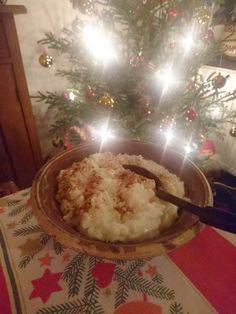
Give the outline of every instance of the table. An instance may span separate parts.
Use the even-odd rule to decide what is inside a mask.
[[[95,314],[157,314],[161,313],[180,314],[207,314],[213,313],[236,314],[236,236],[207,227],[196,237],[187,244],[167,255],[144,260],[122,261],[111,261],[85,256],[64,247],[53,239],[41,229],[31,211],[30,198],[30,188],[0,199],[0,240],[1,244],[0,255],[0,313],[5,314],[15,313],[32,314],[82,313]]]

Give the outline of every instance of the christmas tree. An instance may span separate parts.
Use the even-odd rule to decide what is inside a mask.
[[[50,105],[49,108],[58,110],[51,130],[65,146],[89,139],[109,136],[142,139],[152,141],[159,139],[179,144],[188,151],[197,148],[201,140],[213,134],[221,134],[223,123],[235,124],[236,113],[229,109],[227,103],[236,97],[235,91],[225,93],[223,88],[228,78],[214,72],[208,78],[203,78],[200,73],[200,68],[222,53],[222,44],[216,41],[211,26],[218,2],[198,0],[98,0],[71,0],[74,8],[78,10],[80,16],[73,21],[70,28],[63,29],[61,37],[56,37],[51,33],[46,33],[40,43],[63,54],[70,61],[71,69],[57,69],[57,75],[68,78],[68,83],[64,91],[39,93],[37,99]],[[220,5],[222,11],[223,0]]]

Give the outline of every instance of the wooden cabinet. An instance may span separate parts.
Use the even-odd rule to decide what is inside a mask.
[[[35,174],[42,164],[42,158],[39,141],[37,133],[25,76],[15,24],[14,18],[14,14],[26,13],[26,9],[24,6],[0,5],[0,183],[4,181],[12,180],[21,188],[29,187]]]

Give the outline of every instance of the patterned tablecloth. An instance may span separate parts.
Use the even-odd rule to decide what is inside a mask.
[[[236,314],[236,249],[233,243],[208,226],[194,239],[186,245],[174,251],[167,256],[161,256],[146,260],[122,261],[111,261],[85,256],[64,247],[53,239],[40,228],[31,210],[29,194],[31,190],[27,189],[7,197],[0,199],[0,240],[1,244],[0,261],[0,314],[14,313],[39,314],[75,313],[106,314],[156,314],[160,313],[183,314],[204,314],[213,313]]]

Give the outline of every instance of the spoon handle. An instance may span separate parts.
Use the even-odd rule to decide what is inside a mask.
[[[177,206],[181,209],[188,211],[198,216],[201,222],[212,226],[232,233],[236,233],[236,214],[226,212],[222,210],[215,207],[208,206],[204,207],[198,206],[187,201],[183,199],[177,197],[171,194],[160,189],[155,189],[155,194],[163,200],[167,201]]]

